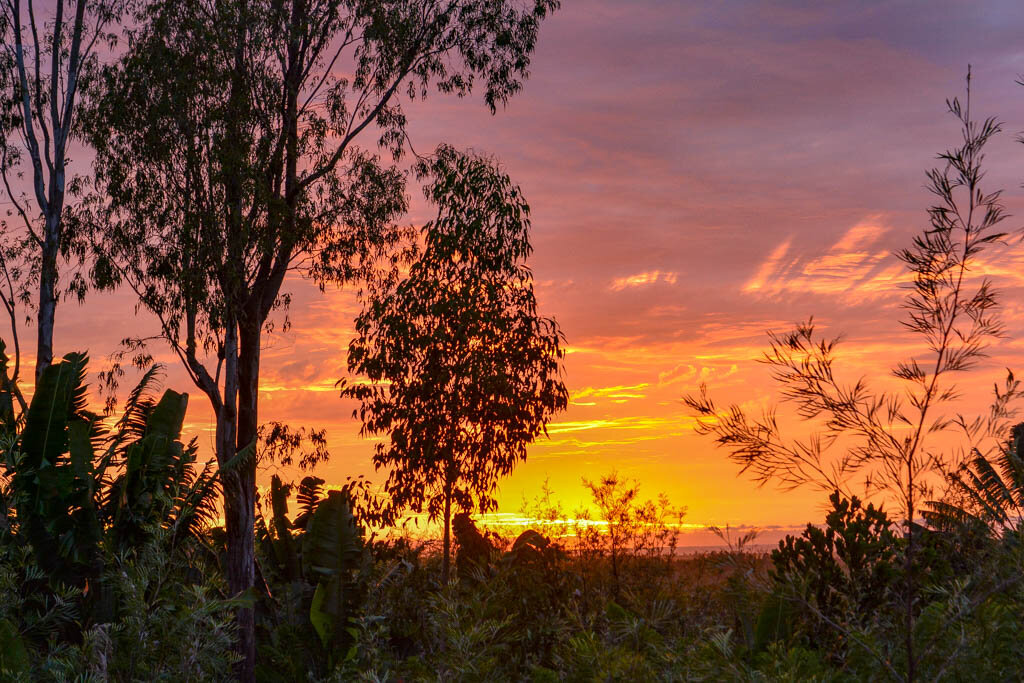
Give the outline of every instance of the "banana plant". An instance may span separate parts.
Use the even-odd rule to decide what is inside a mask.
[[[305,477],[299,485],[296,496],[301,512],[292,522],[288,516],[288,496],[291,490],[275,476],[271,480],[270,501],[272,514],[265,538],[264,553],[273,561],[275,574],[290,584],[302,584],[309,603],[308,619],[324,647],[335,652],[341,651],[349,641],[348,627],[350,618],[354,617],[362,598],[363,590],[360,572],[367,555],[363,528],[356,520],[348,490],[334,490],[322,497],[323,480],[315,477]]]
[[[29,404],[16,417],[13,410],[23,402],[13,393],[0,342],[0,543],[19,569],[22,596],[29,602],[46,606],[42,621],[25,617],[36,610],[25,608],[20,616],[0,621],[0,680],[23,674],[35,648],[53,638],[66,638],[91,624],[114,621],[119,611],[117,589],[110,583],[109,560],[144,541],[161,527],[173,533],[159,535],[170,539],[171,551],[184,536],[199,536],[215,515],[217,479],[209,466],[197,468],[195,440],[184,446],[180,440],[188,396],[167,390],[158,402],[150,397],[156,370],[149,371],[128,398],[125,411],[111,428],[88,408],[86,381],[87,356],[71,353],[41,372]]]
[[[925,519],[935,528],[947,528],[953,523],[961,525],[970,524],[987,530],[998,537],[1008,530],[1020,529],[1024,518],[1024,422],[1011,428],[1010,437],[993,457],[975,451],[971,458],[949,477],[952,491],[957,495],[947,500],[929,502],[924,514]]]
[[[73,353],[42,372],[18,433],[0,448],[7,485],[4,494],[14,512],[14,521],[4,515],[5,533],[17,534],[32,548],[35,561],[53,582],[83,588],[102,574],[101,544],[115,552],[141,542],[148,530],[159,524],[174,530],[173,539],[195,534],[215,516],[216,478],[209,465],[199,470],[195,464],[197,447],[194,440],[186,446],[179,440],[187,406],[187,395],[168,390],[158,402],[149,397],[156,371],[151,369],[129,396],[124,414],[110,430],[87,406],[86,355]]]
[[[107,463],[95,458],[95,447],[103,436],[99,418],[87,410],[85,383],[86,355],[69,353],[61,362],[51,365],[40,376],[26,414],[21,432],[11,447],[5,449],[4,458],[19,528],[33,549],[36,562],[52,579],[68,585],[82,586],[91,578],[97,578],[102,568],[98,555],[103,529],[97,506],[97,496]]]
[[[105,492],[103,509],[115,547],[129,547],[141,543],[155,526],[161,525],[173,528],[172,542],[189,535],[196,537],[203,523],[211,520],[215,514],[215,492],[216,479],[208,462],[200,471],[195,466],[197,448],[195,440],[186,445],[179,441],[188,403],[188,395],[167,390],[158,403],[140,401],[131,406],[119,424],[124,425],[118,432],[134,432],[134,439],[113,438],[108,450],[110,457],[121,450],[121,471],[110,483]]]
[[[10,436],[16,433],[17,427],[17,417],[15,411],[15,400],[24,413],[24,400],[17,386],[16,377],[12,377],[8,368],[9,359],[6,354],[6,347],[2,339],[0,339],[0,436]]]
[[[303,553],[308,569],[318,581],[310,609],[310,619],[325,647],[334,646],[335,651],[347,643],[350,637],[347,630],[349,618],[354,616],[360,602],[362,591],[357,576],[360,561],[364,548],[363,533],[354,516],[349,499],[345,492],[334,490],[317,507],[303,538]]]
[[[301,560],[298,548],[299,544],[292,531],[297,527],[288,517],[288,505],[287,500],[290,487],[283,485],[279,477],[275,475],[272,477],[270,494],[272,510],[271,522],[273,526],[274,533],[270,541],[276,563],[284,579],[289,582],[299,581],[302,577],[301,566]]]

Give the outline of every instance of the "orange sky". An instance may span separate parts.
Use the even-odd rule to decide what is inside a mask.
[[[842,352],[851,376],[883,376],[895,361],[921,351],[898,326],[901,270],[890,254],[924,225],[929,198],[923,178],[936,153],[958,142],[957,122],[944,112],[944,98],[960,94],[967,62],[974,64],[976,111],[1004,119],[1008,131],[991,144],[988,164],[990,189],[1005,188],[1010,213],[1021,214],[1024,149],[1012,139],[1024,126],[1024,89],[1013,82],[1024,69],[1024,53],[1018,48],[1024,13],[1016,3],[828,3],[808,9],[795,3],[684,3],[596,1],[566,4],[544,27],[526,90],[493,118],[480,101],[438,97],[409,107],[411,140],[420,152],[442,142],[496,154],[533,207],[534,268],[541,311],[558,319],[570,341],[565,373],[572,404],[550,427],[550,439],[533,445],[527,462],[500,486],[501,511],[514,512],[545,480],[570,509],[585,502],[581,479],[615,470],[640,480],[645,494],[665,493],[689,510],[688,523],[786,527],[821,518],[823,495],[758,488],[705,439],[698,437],[680,397],[706,381],[717,401],[756,407],[775,401],[766,368],[756,363],[770,329],[780,330],[812,314],[831,333],[846,333]],[[291,331],[269,338],[263,354],[261,418],[327,429],[333,458],[317,473],[331,482],[356,474],[372,475],[371,444],[359,438],[350,403],[339,399],[333,383],[345,374],[345,353],[357,304],[348,292],[321,293],[306,281],[292,280]],[[1024,369],[1024,247],[1015,244],[986,259],[985,268],[1002,288],[1010,337],[992,348],[992,359],[962,381],[965,412],[984,410],[991,387],[1007,366]],[[146,314],[134,315],[130,296],[121,292],[58,308],[57,351],[89,349],[97,371],[121,338],[154,329]],[[192,392],[188,431],[212,448],[211,409],[169,356],[167,385]],[[423,222],[426,208],[417,200],[410,221]]]

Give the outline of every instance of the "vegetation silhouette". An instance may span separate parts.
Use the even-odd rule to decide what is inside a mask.
[[[902,323],[928,351],[891,369],[902,392],[842,381],[834,339],[823,338],[811,320],[784,334],[772,334],[764,357],[807,438],[790,438],[773,408],[761,415],[714,404],[706,387],[686,399],[700,426],[760,483],[815,487],[829,495],[827,515],[763,553],[754,530],[715,529],[727,547],[686,556],[679,549],[684,509],[663,495],[645,501],[637,481],[615,471],[580,478],[592,510],[564,511],[546,484],[524,508],[519,528],[486,527],[499,485],[570,401],[564,381],[565,339],[557,322],[539,313],[530,268],[530,206],[495,159],[446,145],[410,161],[406,99],[479,91],[492,114],[524,86],[541,23],[560,5],[556,0],[83,0],[50,3],[0,2],[0,176],[11,208],[0,245],[0,293],[12,338],[0,341],[0,680],[369,680],[1016,680],[1024,653],[1024,423],[1014,425],[1021,383],[1009,372],[986,415],[950,415],[957,373],[973,368],[1003,331],[993,286],[973,270],[1004,237],[1002,195],[984,186],[984,151],[1002,125],[972,118],[970,96],[946,103],[961,127],[960,141],[927,176],[935,200],[926,229],[897,254],[910,276]],[[348,350],[349,379],[338,382],[366,436],[377,439],[372,462],[387,477],[379,488],[360,476],[332,486],[312,471],[330,458],[325,431],[260,420],[258,397],[262,345],[290,325],[285,280],[291,273],[358,290],[362,306]],[[156,338],[129,337],[99,383],[107,414],[92,410],[85,352],[52,357],[58,297],[85,296],[89,288],[128,288],[160,324]],[[188,394],[156,390],[161,369],[149,354],[152,342],[166,343],[215,412],[214,460],[200,464],[198,441],[184,436]],[[23,390],[20,325],[32,317],[37,325],[36,376],[31,391]],[[410,183],[420,184],[437,215],[419,230],[404,226]],[[409,536],[397,520],[412,510],[442,523],[441,539]],[[72,141],[95,152],[92,178],[70,176]],[[115,413],[127,356],[144,374]],[[264,491],[256,487],[259,467],[272,475]]]
[[[239,596],[253,588],[260,354],[264,335],[273,330],[272,312],[288,309],[289,295],[281,290],[286,274],[299,270],[322,286],[343,285],[364,275],[366,266],[402,234],[394,223],[406,210],[405,175],[379,158],[381,152],[398,161],[405,153],[407,120],[400,95],[422,100],[432,90],[466,96],[478,84],[492,113],[522,87],[541,20],[558,6],[557,0],[513,1],[380,2],[243,0],[190,2],[158,1],[141,3],[124,28],[128,48],[104,73],[82,122],[86,138],[95,151],[95,193],[78,214],[94,230],[93,281],[100,289],[127,285],[160,321],[161,337],[179,357],[195,385],[208,397],[216,418],[216,457],[221,468],[233,464],[224,482],[229,586]],[[255,665],[254,614],[246,608],[240,614],[241,679],[252,680]],[[134,338],[128,344],[137,349],[146,341]]]
[[[449,576],[452,505],[463,511],[487,512],[497,505],[492,495],[499,480],[526,458],[526,446],[543,434],[552,415],[566,408],[569,396],[562,380],[563,337],[555,321],[538,315],[532,276],[524,261],[532,250],[529,240],[529,209],[518,187],[489,160],[441,146],[433,158],[418,165],[428,200],[437,207],[437,216],[422,228],[422,246],[413,241],[388,271],[368,284],[364,309],[356,319],[357,337],[349,344],[348,369],[370,382],[343,383],[342,394],[361,402],[352,415],[361,419],[363,435],[386,435],[389,440],[376,443],[373,465],[389,470],[384,490],[390,502],[383,521],[390,523],[404,510],[427,511],[429,520],[443,522],[442,577]]]
[[[921,609],[917,572],[918,516],[925,502],[935,497],[935,486],[953,475],[966,452],[978,454],[985,441],[997,441],[1007,435],[1021,387],[1010,372],[1003,390],[996,386],[994,403],[987,418],[968,419],[936,412],[959,396],[948,375],[972,369],[985,354],[987,343],[1003,335],[1003,327],[998,318],[996,293],[987,277],[975,284],[968,275],[976,268],[979,254],[1007,236],[996,229],[1006,216],[999,191],[987,192],[982,186],[984,147],[1002,128],[993,117],[979,123],[970,116],[971,73],[968,69],[966,102],[953,99],[946,104],[961,125],[962,145],[938,155],[943,166],[928,171],[929,188],[939,202],[928,209],[929,226],[896,256],[906,265],[913,280],[903,306],[907,314],[901,325],[922,339],[930,355],[925,361],[912,358],[893,367],[892,375],[906,384],[901,391],[873,391],[863,378],[851,384],[842,383],[834,368],[836,340],[817,337],[812,319],[786,334],[770,333],[770,347],[761,360],[772,367],[783,401],[793,404],[798,417],[821,428],[804,438],[787,439],[781,431],[774,407],[753,418],[737,405],[720,411],[703,385],[699,395],[684,398],[698,418],[698,432],[714,436],[717,443],[730,451],[730,457],[762,483],[774,480],[789,488],[810,485],[829,491],[848,493],[852,475],[863,474],[866,494],[885,493],[900,506],[906,538],[903,575],[905,679],[917,679],[920,653],[915,652],[915,621]],[[941,434],[957,429],[967,444],[951,454],[931,443]]]
[[[210,524],[215,520],[219,481],[210,465],[197,466],[195,439],[186,445],[179,441],[188,397],[168,389],[158,401],[151,396],[158,368],[152,369],[129,395],[123,413],[110,430],[87,408],[85,355],[71,354],[44,370],[23,419],[2,422],[0,495],[5,505],[0,543],[6,563],[17,557],[17,564],[4,566],[5,580],[20,583],[4,586],[19,597],[8,596],[12,613],[0,618],[5,635],[0,650],[11,652],[49,650],[38,670],[23,661],[0,660],[6,676],[35,678],[50,664],[58,667],[49,673],[60,679],[59,651],[45,645],[55,639],[79,644],[104,630],[104,624],[120,623],[120,649],[110,655],[124,665],[132,658],[130,644],[145,620],[140,611],[175,605],[178,613],[163,626],[212,629],[199,639],[221,649],[232,644],[235,634],[229,615],[238,603],[215,596],[222,591],[206,577],[217,575],[216,550],[209,545]],[[188,659],[188,648],[167,644],[143,643],[135,670],[141,678],[156,658],[171,657],[179,666]],[[232,659],[222,657],[199,675],[226,674]]]
[[[0,52],[0,173],[13,220],[0,223],[4,229],[0,249],[0,297],[9,320],[14,364],[5,390],[14,396],[24,411],[27,407],[19,387],[22,352],[19,331],[22,306],[34,311],[37,333],[35,372],[36,381],[53,360],[53,338],[57,305],[61,291],[59,262],[86,250],[88,237],[65,219],[69,193],[73,193],[83,180],[70,174],[70,151],[83,89],[96,77],[99,66],[98,53],[116,42],[115,30],[126,0],[77,0],[73,3],[57,0],[52,20],[43,20],[44,4],[31,0],[18,0],[0,5],[0,35],[4,38]],[[84,299],[88,282],[78,271],[64,285],[66,294]],[[27,168],[32,192],[21,189],[19,180]]]

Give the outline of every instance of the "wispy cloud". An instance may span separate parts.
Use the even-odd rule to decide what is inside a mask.
[[[801,254],[792,254],[792,238],[787,239],[778,245],[758,267],[754,275],[741,287],[744,293],[777,298],[781,294],[808,293],[831,296],[843,296],[847,304],[863,303],[868,300],[890,296],[899,292],[900,285],[906,281],[905,269],[881,243],[888,230],[877,216],[872,216],[852,226],[822,255],[809,258]]]
[[[608,387],[588,387],[572,392],[570,397],[573,404],[578,405],[596,405],[594,401],[584,402],[580,399],[592,398],[599,399],[610,399],[614,402],[620,403],[633,399],[644,399],[647,395],[644,390],[648,387],[650,383],[640,383],[632,385],[620,385]]]
[[[694,418],[666,417],[626,416],[615,418],[557,422],[549,424],[548,429],[549,434],[558,434],[572,432],[587,431],[602,428],[636,430],[650,430],[663,429],[670,426],[677,427],[681,426],[692,427],[697,423]]]
[[[665,272],[658,270],[652,270],[624,277],[616,278],[612,283],[610,289],[617,292],[629,288],[641,287],[651,285],[660,282],[671,285],[677,284],[677,272]]]
[[[720,381],[732,376],[738,372],[738,366],[735,362],[717,366],[710,366],[706,365],[698,367],[688,362],[674,366],[671,370],[660,372],[658,376],[658,384],[662,387],[684,382],[691,383],[698,382],[707,382],[713,379]]]

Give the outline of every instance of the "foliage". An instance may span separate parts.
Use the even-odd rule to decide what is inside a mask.
[[[87,358],[80,354],[71,354],[43,371],[18,436],[3,452],[3,464],[10,482],[6,497],[14,515],[8,515],[8,533],[32,546],[36,562],[54,582],[83,587],[100,579],[99,554],[103,545],[115,552],[143,543],[157,527],[171,530],[172,545],[187,537],[195,537],[213,519],[216,482],[208,466],[197,470],[195,442],[186,447],[179,440],[188,397],[168,390],[157,403],[146,395],[155,373],[148,374],[129,398],[123,415],[109,432],[88,409],[85,381]]]
[[[287,467],[292,466],[297,455],[299,468],[304,471],[311,470],[321,463],[326,462],[329,457],[325,430],[321,429],[294,428],[278,421],[261,424],[258,433],[259,443],[258,454],[262,465]]]
[[[216,565],[203,564],[201,573],[180,553],[169,553],[173,529],[156,529],[150,538],[112,558],[106,572],[106,583],[118,606],[118,619],[94,626],[85,633],[82,648],[87,672],[100,680],[151,681],[206,680],[228,678],[237,657],[231,652],[237,636],[234,620],[235,601],[222,599],[224,589]]]
[[[94,448],[100,436],[99,420],[86,410],[85,371],[87,358],[79,354],[71,354],[41,373],[21,431],[13,447],[4,451],[4,467],[11,480],[11,495],[19,532],[31,546],[39,566],[56,581],[82,587],[87,579],[98,579],[97,555],[103,532],[96,494],[110,460],[95,457]]]
[[[21,364],[20,319],[23,308],[26,323],[34,316],[37,329],[35,353],[36,381],[53,360],[53,339],[57,302],[62,291],[83,300],[88,284],[79,271],[61,284],[59,262],[87,250],[88,237],[65,219],[69,196],[80,189],[83,180],[73,175],[71,161],[82,92],[91,86],[99,69],[99,55],[117,45],[116,26],[127,0],[84,0],[45,2],[22,0],[0,4],[0,173],[10,221],[0,219],[0,295],[10,327],[14,357],[12,374],[2,389],[16,396],[23,411],[26,406],[18,385]],[[26,173],[32,191],[26,192],[22,180]]]
[[[468,513],[464,512],[455,515],[452,524],[452,529],[457,547],[456,564],[456,571],[460,579],[468,580],[480,572],[488,569],[494,547],[490,539],[479,531]]]
[[[970,113],[970,77],[968,71],[966,104],[954,99],[946,104],[961,126],[962,144],[939,155],[944,166],[928,171],[929,187],[938,202],[928,209],[929,226],[914,238],[913,245],[897,253],[913,279],[904,303],[904,327],[919,336],[928,352],[927,360],[910,359],[896,364],[891,373],[904,384],[902,391],[873,391],[863,378],[849,385],[841,381],[834,365],[837,340],[817,337],[812,319],[786,334],[770,333],[770,347],[762,360],[772,368],[784,401],[794,405],[799,418],[814,425],[814,431],[805,439],[786,439],[772,407],[757,419],[736,405],[720,411],[703,385],[699,395],[684,398],[698,418],[698,432],[714,436],[717,443],[731,451],[729,456],[763,483],[773,480],[788,488],[810,484],[828,491],[848,491],[851,476],[862,473],[867,494],[884,492],[900,506],[908,540],[903,578],[906,677],[915,678],[914,619],[919,609],[915,551],[917,531],[916,517],[924,501],[934,497],[934,485],[959,465],[935,440],[956,425],[963,429],[968,443],[962,452],[974,453],[980,441],[998,434],[1020,389],[1011,374],[988,420],[955,418],[937,412],[959,395],[949,376],[973,368],[985,354],[986,345],[1004,331],[996,313],[997,297],[988,279],[970,277],[981,252],[1006,236],[996,230],[1006,216],[999,191],[987,192],[982,188],[984,147],[1002,128],[992,117],[979,124]]]
[[[969,460],[949,474],[950,487],[943,499],[929,502],[925,515],[932,524],[947,528],[951,525],[969,525],[999,534],[1019,527],[1024,511],[1024,422],[1012,427],[1010,439],[1003,443],[994,454],[982,452],[976,449]]]
[[[349,651],[352,626],[364,602],[367,566],[370,560],[362,525],[356,517],[352,497],[358,482],[341,490],[331,490],[323,497],[322,480],[306,476],[298,486],[298,502],[302,511],[293,521],[289,519],[287,499],[292,487],[284,485],[276,475],[272,479],[270,492],[271,514],[269,526],[261,518],[260,549],[261,563],[271,596],[265,601],[266,615],[260,622],[264,651],[274,665],[261,665],[262,676],[274,680],[301,675],[303,668],[326,672]],[[318,666],[309,664],[319,659],[323,663]],[[306,661],[296,656],[301,651]]]
[[[611,568],[613,592],[616,596],[620,593],[622,565],[635,558],[669,558],[674,555],[678,540],[678,525],[685,513],[685,508],[674,508],[663,493],[656,502],[649,500],[642,503],[639,498],[639,483],[622,478],[616,471],[595,482],[583,479],[584,486],[589,489],[598,512],[596,519],[604,525],[586,524],[592,517],[587,510],[578,514],[575,530],[578,540],[578,547],[583,553],[607,555]]]
[[[430,520],[443,520],[446,558],[452,509],[487,512],[495,506],[493,495],[498,480],[526,458],[526,447],[545,431],[551,415],[565,408],[569,397],[561,378],[562,336],[554,319],[538,316],[531,272],[524,263],[531,250],[529,239],[529,209],[518,187],[490,160],[441,147],[433,159],[421,165],[420,173],[429,179],[425,195],[437,208],[437,217],[423,227],[423,247],[413,243],[408,273],[402,275],[397,262],[381,281],[370,285],[366,303],[356,322],[357,337],[349,345],[348,370],[370,381],[343,385],[342,394],[361,402],[353,414],[361,420],[363,435],[388,435],[375,447],[374,466],[389,470],[385,489],[391,501],[390,520],[402,510],[427,511]]]
[[[288,516],[288,487],[276,480],[270,490],[270,516],[261,524],[259,561],[270,593],[258,600],[258,680],[620,680],[855,680],[895,678],[906,665],[900,641],[902,600],[898,580],[905,543],[879,508],[836,495],[824,525],[785,540],[770,560],[741,543],[721,552],[692,556],[641,551],[622,535],[618,585],[614,584],[609,542],[570,537],[551,539],[532,529],[507,542],[489,533],[487,559],[448,582],[439,581],[440,557],[408,539],[366,540],[358,558],[351,552],[352,508],[331,501],[347,501],[346,491],[323,492],[322,482],[310,476],[292,491],[302,491],[294,523]],[[84,675],[106,680],[223,679],[233,666],[234,609],[203,546],[211,537],[207,529],[172,544],[173,527],[165,524],[146,533],[142,545],[103,555],[104,585],[118,607],[111,620],[87,626],[76,639],[67,637],[81,620],[82,589],[44,590],[48,579],[34,564],[29,548],[10,543],[0,545],[0,638],[13,659],[8,669],[25,671],[18,644],[25,650],[29,668],[25,680],[64,680]],[[922,599],[914,634],[920,676],[930,679],[1007,679],[1019,663],[1024,549],[1011,531],[962,562],[955,556],[967,547],[946,532],[919,529],[918,568]],[[313,621],[315,593],[338,576],[345,576],[346,618],[331,621],[331,635],[345,634],[324,647]]]
[[[104,586],[117,608],[114,617],[69,637],[80,618],[81,591],[74,589],[47,590],[30,556],[11,544],[0,549],[0,665],[4,680],[48,681],[79,680],[135,681],[140,680],[203,680],[223,678],[234,661],[230,653],[234,637],[232,602],[221,599],[216,567],[205,565],[200,573],[183,553],[170,550],[171,529],[156,529],[144,544],[116,555],[104,553]]]
[[[0,592],[9,608],[0,618],[11,653],[22,648],[32,653],[31,678],[64,680],[97,666],[105,679],[130,680],[137,677],[155,680],[226,670],[232,660],[223,653],[234,637],[229,615],[236,605],[222,600],[213,578],[218,570],[205,536],[215,511],[216,481],[208,468],[196,468],[195,442],[186,447],[179,440],[188,397],[168,390],[158,402],[149,396],[156,370],[148,374],[129,397],[123,415],[109,429],[87,408],[85,355],[72,353],[43,371],[27,411],[3,446],[3,532],[0,536]],[[186,638],[190,649],[180,649]]]
[[[310,520],[306,533],[303,537],[303,555],[312,574],[319,579],[310,610],[311,621],[325,646],[331,644],[336,648],[346,643],[348,622],[360,601],[358,583],[353,579],[363,548],[362,531],[354,517],[345,492],[331,491],[326,499],[320,502]]]
[[[900,573],[897,537],[885,512],[871,504],[865,506],[856,496],[848,500],[835,491],[829,498],[832,505],[822,529],[809,524],[800,537],[787,536],[772,553],[773,577],[779,599],[769,605],[771,615],[780,617],[767,622],[785,620],[788,612],[802,613],[803,635],[813,643],[839,643],[841,634],[835,631],[835,624],[851,625],[876,617],[879,610],[899,597],[896,583]],[[771,628],[776,624],[762,623],[758,627]],[[796,603],[791,609],[787,609],[786,601]]]
[[[290,295],[281,289],[288,273],[298,270],[324,286],[346,284],[364,275],[375,258],[406,232],[395,225],[407,207],[404,173],[382,162],[373,147],[399,161],[406,147],[406,117],[399,97],[424,98],[431,89],[463,96],[482,84],[486,104],[492,111],[523,87],[541,21],[558,6],[557,0],[448,0],[444,1],[290,0],[201,1],[156,0],[139,4],[128,22],[126,51],[105,73],[83,119],[83,133],[96,150],[94,195],[75,216],[95,232],[91,280],[102,289],[127,284],[160,323],[160,335],[210,402],[217,420],[216,456],[224,478],[228,584],[236,594],[252,589],[256,574],[253,544],[256,492],[254,451],[259,441],[259,379],[262,337],[275,329],[271,313],[286,311]],[[244,678],[252,678],[255,663],[253,613],[240,612]]]
[[[188,397],[168,389],[158,402],[129,400],[128,409],[121,421],[121,433],[115,440],[117,450],[127,438],[126,432],[134,432],[134,439],[126,443],[118,455],[123,468],[110,482],[105,494],[103,513],[107,520],[114,546],[124,548],[140,545],[154,526],[164,526],[172,531],[171,543],[175,543],[186,537],[197,538],[203,528],[211,523],[215,517],[216,480],[209,462],[200,470],[195,467],[197,447],[195,441],[186,446],[179,441],[182,425],[185,419]]]

